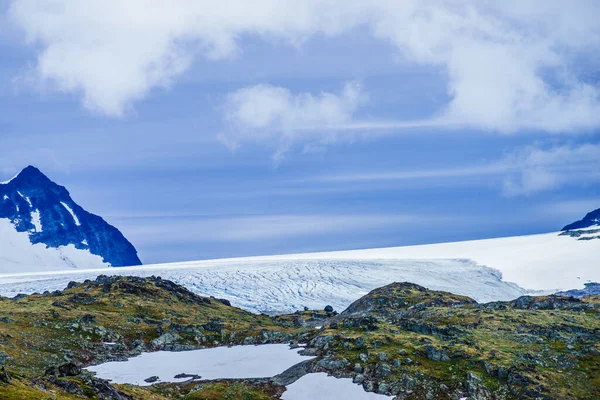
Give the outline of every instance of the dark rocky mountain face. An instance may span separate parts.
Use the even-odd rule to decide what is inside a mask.
[[[561,230],[564,231],[582,229],[598,225],[600,225],[600,209],[597,209],[587,214],[583,219],[582,219],[566,226]]]
[[[0,185],[0,218],[5,218],[10,220],[18,232],[27,232],[32,244],[42,243],[49,247],[66,246],[70,244],[81,250],[88,250],[93,254],[100,256],[113,266],[141,265],[135,248],[121,233],[118,229],[110,225],[100,217],[86,211],[72,200],[67,189],[54,183],[35,167],[29,166],[9,182]]]

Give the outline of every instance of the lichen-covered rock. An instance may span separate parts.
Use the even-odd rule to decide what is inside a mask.
[[[316,362],[316,365],[321,368],[328,371],[342,370],[349,366],[350,362],[345,358],[337,359],[329,357],[326,357]]]
[[[181,338],[177,333],[171,332],[166,332],[150,342],[150,346],[156,349],[161,349],[165,347],[165,345],[174,343]]]

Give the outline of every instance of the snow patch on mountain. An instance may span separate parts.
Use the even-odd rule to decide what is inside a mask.
[[[66,210],[70,213],[73,218],[74,222],[76,226],[81,226],[81,224],[78,218],[75,213],[65,202],[61,202],[61,203]]]
[[[31,211],[31,221],[34,226],[34,232],[42,232],[43,230],[41,222],[40,212],[36,209],[35,211]]]
[[[48,247],[44,243],[31,244],[28,232],[17,232],[10,220],[6,219],[0,218],[0,266],[3,271],[9,271],[30,272],[44,270],[55,269],[59,267],[63,270],[67,268],[105,268],[111,266],[103,261],[102,257],[90,253],[89,251],[77,249],[74,245],[60,246],[56,248]],[[41,231],[41,224],[38,229]]]
[[[0,185],[6,185],[8,184],[18,176],[18,174],[16,175],[12,178],[6,181],[0,182]]]

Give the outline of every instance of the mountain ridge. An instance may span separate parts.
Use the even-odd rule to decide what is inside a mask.
[[[561,231],[565,231],[588,228],[593,226],[600,225],[600,208],[597,209],[586,214],[586,216],[582,219],[574,222],[563,227]]]

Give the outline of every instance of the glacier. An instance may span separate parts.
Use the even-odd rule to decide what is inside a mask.
[[[231,300],[232,305],[257,313],[277,314],[293,312],[304,308],[321,309],[329,305],[340,311],[344,309],[355,300],[372,290],[392,282],[409,281],[432,289],[450,291],[472,297],[479,301],[509,300],[529,292],[514,284],[502,281],[501,273],[468,260],[308,260],[297,259],[273,261],[202,262],[195,266],[170,265],[143,267],[131,267],[15,275],[0,276],[0,295],[12,297],[20,293],[30,293],[63,289],[71,280],[82,281],[95,278],[100,273],[113,275],[158,276],[175,282],[198,294]]]
[[[587,282],[600,282],[600,240],[579,241],[556,232],[547,234],[401,247],[225,259],[115,268],[0,274],[0,295],[10,297],[23,293],[27,294],[62,289],[71,281],[93,279],[100,274],[110,275],[159,276],[173,281],[200,295],[227,299],[235,306],[257,313],[279,314],[293,312],[304,307],[320,309],[329,304],[339,311],[371,290],[395,282],[412,282],[434,290],[442,290],[471,297],[480,302],[511,300],[524,294],[544,294],[581,287]]]

